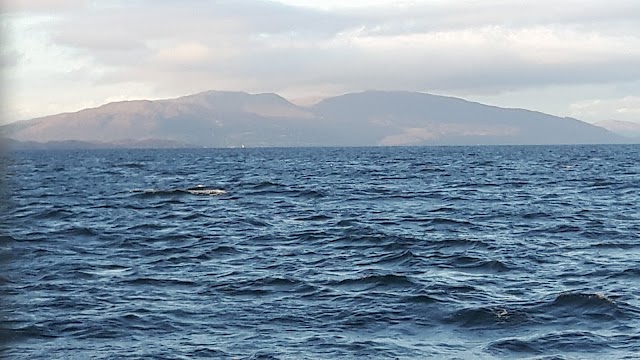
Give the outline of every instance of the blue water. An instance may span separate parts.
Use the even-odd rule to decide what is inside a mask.
[[[571,359],[637,358],[640,348],[640,146],[485,147],[142,150],[15,152],[7,160],[9,201],[3,210],[0,243],[4,357],[38,359],[176,359],[199,358],[271,359],[502,358]]]

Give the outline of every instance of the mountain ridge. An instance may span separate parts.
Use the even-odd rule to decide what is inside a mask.
[[[607,130],[576,119],[558,117],[527,109],[503,108],[454,97],[415,92],[370,90],[331,97],[309,106],[296,105],[276,93],[250,93],[212,90],[171,99],[118,101],[91,108],[32,119],[0,126],[0,135],[24,142],[78,141],[104,144],[129,139],[135,141],[149,139],[209,147],[258,146],[330,146],[530,144],[625,143],[626,139]]]

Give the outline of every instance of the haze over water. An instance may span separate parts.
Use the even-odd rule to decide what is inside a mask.
[[[11,260],[1,265],[0,285],[10,341],[4,354],[9,358],[51,359],[72,358],[229,358],[252,359],[439,358],[632,359],[640,352],[640,164],[640,146],[500,146],[492,147],[331,148],[155,150],[34,151],[16,152],[7,160],[11,203],[1,222],[0,255]]]

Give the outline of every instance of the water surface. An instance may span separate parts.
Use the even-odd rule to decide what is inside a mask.
[[[13,153],[8,166],[11,200],[1,225],[0,252],[5,259],[0,279],[8,338],[6,358],[53,359],[192,358],[285,359],[391,358],[502,358],[569,359],[634,358],[640,351],[640,146],[490,147],[361,148],[38,151]]]

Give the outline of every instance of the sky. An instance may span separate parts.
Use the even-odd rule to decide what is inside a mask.
[[[120,100],[171,98],[209,90],[246,91],[252,93],[273,92],[302,103],[329,96],[364,90],[406,90],[453,96],[498,106],[524,108],[591,122],[613,119],[640,122],[640,0],[548,0],[528,1],[506,0],[341,0],[5,0],[0,3],[0,60],[2,64],[1,123],[72,111]]]

